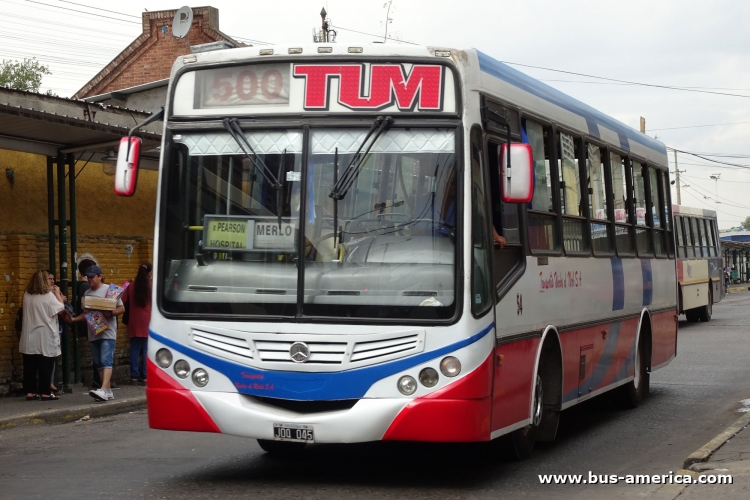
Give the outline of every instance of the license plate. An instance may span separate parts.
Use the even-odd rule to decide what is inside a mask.
[[[309,443],[314,442],[313,426],[307,425],[274,423],[274,439],[278,441],[302,442]]]

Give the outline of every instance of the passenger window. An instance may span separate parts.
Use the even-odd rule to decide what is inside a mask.
[[[506,203],[502,201],[500,189],[501,185],[498,162],[500,149],[500,145],[493,142],[488,142],[488,159],[490,179],[493,219],[494,226],[497,233],[505,238],[508,245],[521,245],[519,226],[518,204],[514,204]]]
[[[675,216],[675,224],[677,240],[678,252],[678,257],[685,258],[685,239],[683,233],[682,222],[682,218],[678,216]]]
[[[647,211],[647,196],[644,177],[644,166],[638,162],[632,162],[633,189],[635,210],[636,227],[636,246],[639,256],[647,256],[652,254],[651,236],[646,217]]]
[[[559,248],[557,240],[557,221],[553,197],[551,166],[550,159],[550,144],[551,130],[537,123],[524,119],[523,124],[525,133],[532,150],[535,180],[533,196],[528,217],[528,232],[530,245],[532,250],[555,250]]]
[[[612,152],[610,155],[610,162],[612,177],[612,182],[613,200],[615,220],[615,236],[616,246],[618,254],[633,254],[634,250],[632,238],[632,229],[628,215],[627,182],[625,164],[625,159],[621,156]]]
[[[558,166],[561,200],[561,211],[563,215],[563,245],[566,253],[588,253],[588,248],[585,237],[585,224],[582,200],[582,192],[579,163],[580,140],[570,135],[560,132],[557,136]]]
[[[705,219],[698,219],[697,222],[698,222],[699,230],[701,236],[702,248],[702,255],[707,258],[710,255],[709,250],[710,245],[707,234],[705,226]]]
[[[700,257],[703,256],[701,248],[703,246],[698,229],[697,219],[691,217],[690,220],[693,237],[693,243],[696,257]]]
[[[652,212],[653,222],[653,226],[658,228],[662,227],[662,217],[659,199],[659,184],[657,178],[657,171],[649,166],[648,171],[650,179],[650,188]]]
[[[586,167],[589,190],[589,211],[591,218],[591,234],[592,248],[595,254],[608,253],[612,252],[612,245],[609,236],[609,222],[607,211],[607,202],[605,176],[605,166],[603,162],[604,150],[598,146],[586,143]]]

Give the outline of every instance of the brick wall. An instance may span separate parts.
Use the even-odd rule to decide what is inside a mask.
[[[14,323],[17,311],[22,304],[23,294],[30,278],[36,270],[48,268],[48,249],[46,236],[24,234],[0,235],[0,396],[20,391],[22,378],[22,357],[18,350],[18,334],[15,330]],[[105,280],[109,283],[121,284],[134,278],[141,263],[153,261],[153,243],[151,239],[119,237],[98,237],[84,236],[78,238],[78,255],[89,254],[95,258],[105,274]],[[119,324],[115,355],[115,379],[125,379],[129,378],[129,343],[126,326]],[[79,337],[79,350],[81,357],[82,374],[86,382],[91,381],[91,358],[86,337]],[[71,370],[73,361],[73,341],[71,336]]]
[[[190,53],[190,46],[219,41],[227,41],[236,46],[242,45],[219,31],[219,10],[210,6],[193,8],[193,21],[186,39],[177,39],[171,36],[171,26],[176,10],[146,12],[142,13],[142,34],[137,38],[73,96],[78,99],[103,94],[168,78],[173,64],[177,57]],[[168,30],[168,34],[161,32],[164,25]]]

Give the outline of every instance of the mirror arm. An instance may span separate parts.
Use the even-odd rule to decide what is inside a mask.
[[[165,114],[164,106],[162,106],[159,111],[155,112],[139,124],[130,129],[128,135],[128,147],[126,155],[126,161],[129,157],[130,149],[130,141],[131,137],[137,129],[141,128],[155,121],[160,121],[164,119],[164,112]]]
[[[512,138],[511,135],[511,128],[510,124],[506,118],[495,111],[486,106],[481,108],[483,122],[487,122],[490,121],[495,123],[500,126],[505,128],[507,133],[506,135],[507,139],[507,163],[506,168],[511,169],[511,159],[510,146]]]

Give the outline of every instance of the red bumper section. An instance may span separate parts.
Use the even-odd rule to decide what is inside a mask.
[[[490,439],[491,412],[492,404],[491,392],[492,382],[492,354],[476,370],[459,380],[427,396],[413,400],[396,417],[384,435],[382,440],[448,442],[463,442],[486,441]],[[148,360],[148,377],[147,396],[149,427],[156,429],[203,432],[221,432],[211,418],[192,393],[166,375],[152,361]]]
[[[415,399],[400,412],[384,435],[382,440],[448,442],[465,442],[488,441],[490,437],[492,399],[491,395],[492,379],[492,354],[476,370],[456,382],[422,398]]]
[[[206,411],[192,393],[170,378],[150,360],[147,360],[148,383],[146,391],[149,423],[150,428],[156,429],[199,432],[221,432]]]

